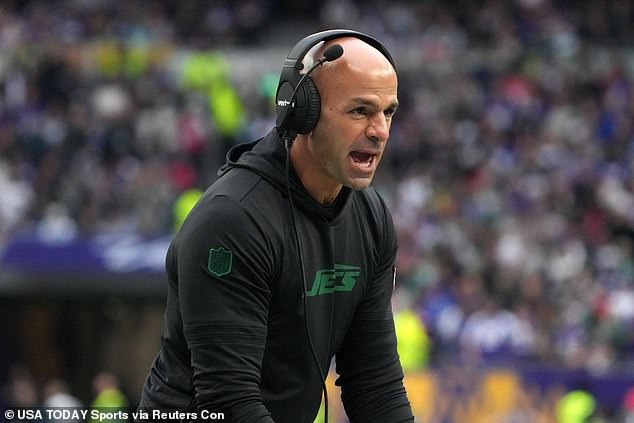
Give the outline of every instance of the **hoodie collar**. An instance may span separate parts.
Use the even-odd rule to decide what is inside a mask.
[[[286,152],[283,143],[275,128],[264,137],[258,140],[248,143],[236,145],[229,150],[226,156],[226,162],[219,171],[219,176],[226,174],[231,168],[244,168],[256,173],[261,176],[282,193],[283,197],[287,197],[286,185],[287,181],[285,166]],[[303,212],[329,224],[336,224],[349,206],[352,190],[344,186],[337,199],[333,205],[323,205],[310,196],[301,183],[292,166],[291,166],[289,180],[295,206]]]

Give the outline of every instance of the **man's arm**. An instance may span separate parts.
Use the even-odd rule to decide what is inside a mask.
[[[342,399],[346,412],[352,423],[360,422],[367,423],[375,422],[388,423],[413,422],[414,418],[402,381],[403,374],[396,348],[396,338],[391,307],[391,299],[394,277],[394,259],[396,252],[396,244],[392,221],[387,213],[382,226],[384,230],[381,255],[374,276],[369,282],[364,299],[357,309],[345,339],[336,356],[337,371],[340,376],[336,384],[342,387]]]
[[[342,401],[351,422],[374,422],[393,423],[414,421],[410,405],[402,382],[403,374],[396,350],[396,340],[391,310],[373,311],[366,303],[362,310],[357,311],[345,340],[337,355],[337,371],[340,376],[337,383],[342,389]],[[388,285],[391,292],[391,275],[386,278],[390,282],[383,282],[382,285]]]
[[[207,202],[196,209],[183,227],[179,236],[174,266],[178,269],[179,298],[185,338],[190,351],[193,370],[193,382],[198,410],[230,413],[234,422],[273,422],[263,402],[259,388],[261,364],[266,341],[268,308],[271,296],[266,277],[272,271],[271,256],[262,229],[248,216],[239,203],[226,196],[201,200]]]

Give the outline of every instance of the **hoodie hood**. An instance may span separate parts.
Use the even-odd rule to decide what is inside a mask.
[[[236,145],[227,152],[226,161],[217,174],[221,177],[232,169],[237,168],[247,169],[261,176],[281,193],[283,197],[287,197],[286,150],[282,140],[275,128],[261,139],[248,143]],[[352,190],[348,187],[343,187],[334,205],[323,205],[310,196],[303,186],[291,165],[289,180],[294,205],[307,214],[313,215],[323,221],[330,223],[336,223],[337,219],[348,206]]]

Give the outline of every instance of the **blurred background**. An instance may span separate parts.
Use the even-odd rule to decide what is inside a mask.
[[[374,184],[391,207],[399,236],[398,277],[394,306],[399,344],[410,399],[419,422],[634,422],[634,3],[626,0],[337,1],[307,2],[264,0],[211,1],[1,0],[0,13],[0,406],[103,404],[135,405],[152,359],[158,350],[166,289],[163,262],[169,239],[202,191],[212,182],[229,146],[263,136],[274,123],[273,98],[283,59],[298,39],[314,31],[342,27],[364,31],[379,38],[395,56],[399,78],[399,107],[387,152]],[[346,421],[339,404],[334,403],[332,421]]]

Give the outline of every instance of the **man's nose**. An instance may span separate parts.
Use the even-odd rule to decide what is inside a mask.
[[[382,113],[377,113],[372,116],[366,129],[366,136],[370,139],[376,142],[384,142],[388,139],[390,126],[386,116]]]

